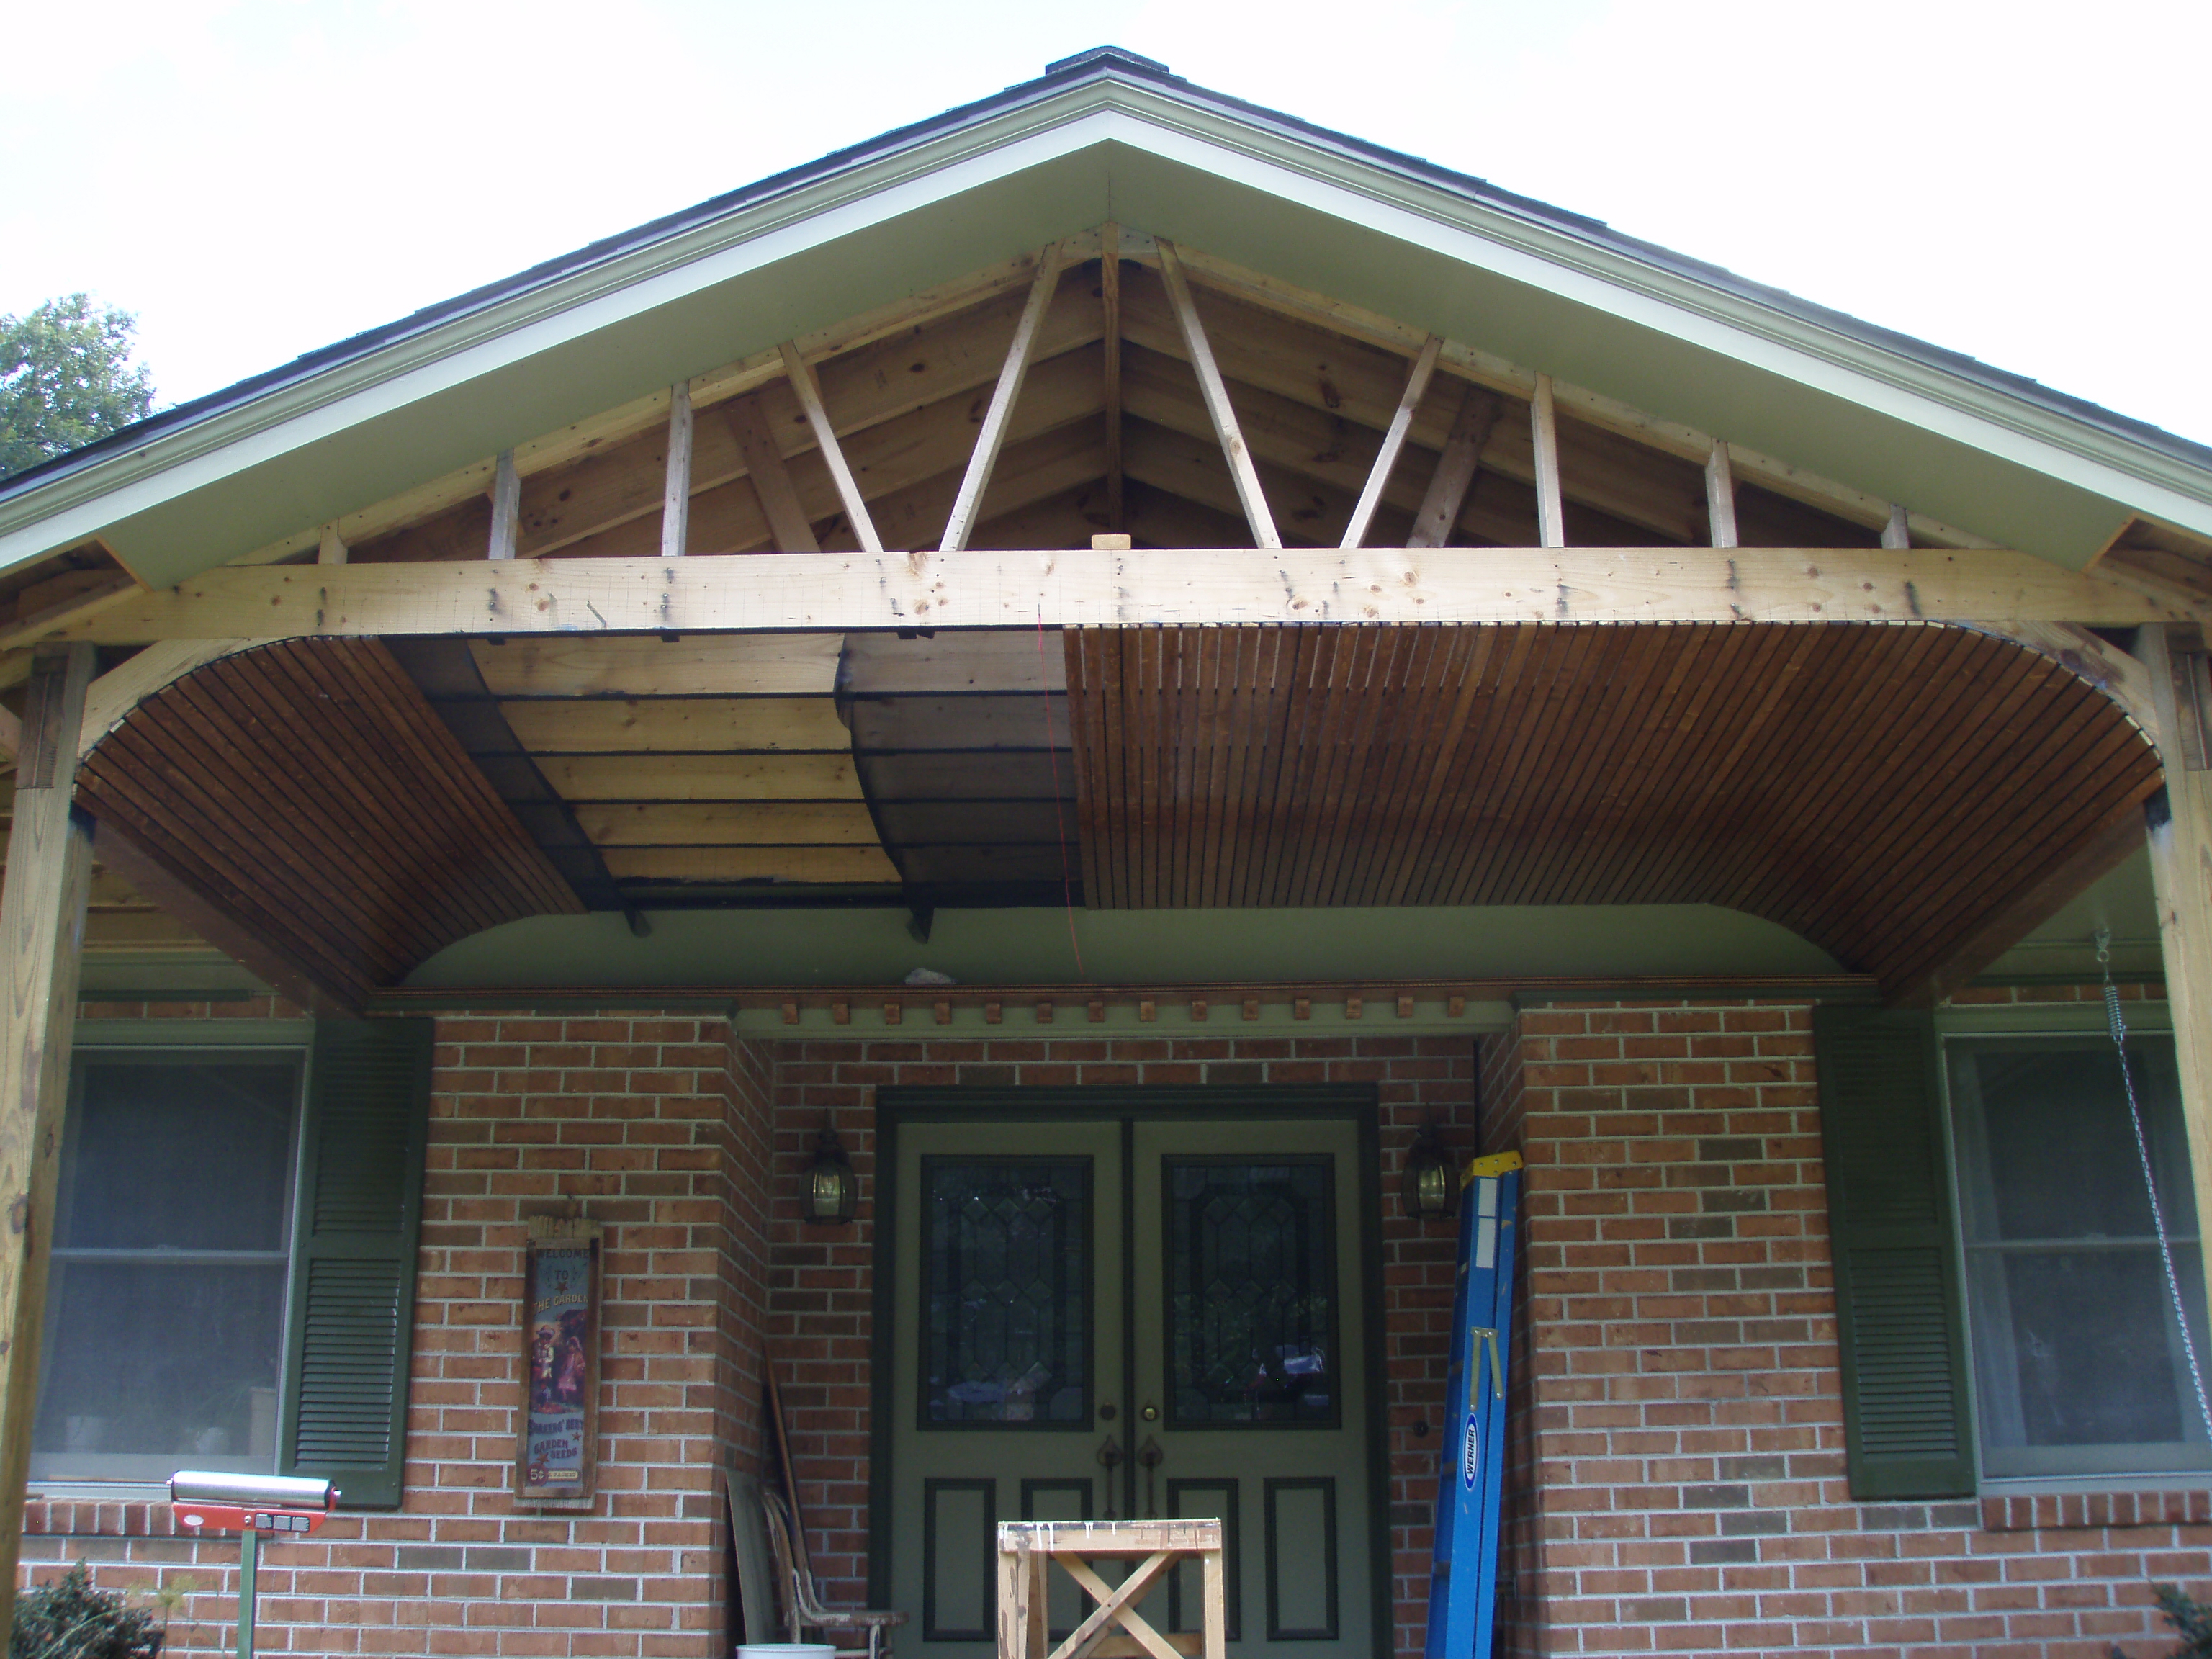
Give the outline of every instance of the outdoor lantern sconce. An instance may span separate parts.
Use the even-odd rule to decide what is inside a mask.
[[[833,1127],[824,1123],[809,1170],[805,1201],[805,1218],[813,1224],[833,1224],[849,1223],[854,1218],[857,1197],[857,1179],[851,1162]]]
[[[1453,1165],[1449,1155],[1439,1139],[1434,1122],[1425,1126],[1407,1153],[1403,1174],[1404,1206],[1410,1216],[1424,1221],[1451,1215],[1456,1208]]]

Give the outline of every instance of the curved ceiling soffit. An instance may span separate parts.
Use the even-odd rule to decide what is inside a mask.
[[[149,647],[97,681],[88,702],[76,792],[79,803],[165,874],[342,1004],[355,1006],[458,938],[529,915],[579,913],[584,907],[379,640],[300,639],[172,641]]]

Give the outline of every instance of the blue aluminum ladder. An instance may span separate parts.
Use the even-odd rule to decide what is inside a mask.
[[[1447,1431],[1441,1449],[1425,1659],[1491,1659],[1495,1621],[1515,1243],[1523,1161],[1518,1153],[1507,1152],[1473,1160],[1463,1175]]]

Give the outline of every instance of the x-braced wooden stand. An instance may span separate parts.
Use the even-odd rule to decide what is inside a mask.
[[[1001,1523],[999,1529],[999,1659],[1224,1659],[1225,1613],[1222,1522],[1218,1519]],[[1197,1639],[1187,1634],[1162,1635],[1136,1612],[1136,1604],[1184,1559],[1197,1559],[1202,1573],[1202,1631]],[[1047,1562],[1057,1562],[1097,1605],[1056,1648],[1050,1644],[1048,1613]],[[1138,1558],[1138,1563],[1119,1585],[1108,1585],[1090,1565],[1090,1558]]]

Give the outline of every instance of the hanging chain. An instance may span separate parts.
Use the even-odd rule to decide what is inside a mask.
[[[2209,1437],[2212,1437],[2212,1402],[2209,1398],[2175,1266],[2173,1254],[2155,1184],[2151,1158],[2125,1044],[2126,1030],[2110,964],[2109,930],[2100,929],[2096,935],[2096,954],[2103,975],[2103,991],[2110,1030],[2120,1066],[2135,1139],[2152,1213],[2167,1285],[2200,1411]]]

